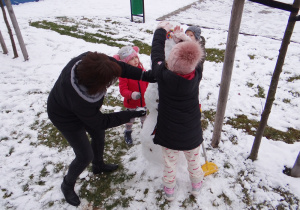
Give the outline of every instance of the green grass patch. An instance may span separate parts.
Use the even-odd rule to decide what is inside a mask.
[[[287,191],[284,189],[280,187],[276,188],[272,188],[272,191],[277,193],[284,198],[284,199],[287,203],[286,204],[282,203],[277,206],[276,209],[286,209],[290,208],[291,205],[294,205],[299,207],[300,203],[299,197],[296,196],[288,191]]]
[[[265,98],[265,95],[264,90],[261,86],[257,85],[258,93],[253,96],[260,98]]]
[[[56,163],[54,168],[53,171],[54,173],[58,173],[64,169],[65,167],[65,163],[61,162],[57,163]]]
[[[252,199],[249,193],[249,189],[245,187],[244,181],[248,181],[247,182],[252,184],[250,179],[246,176],[245,178],[245,171],[243,171],[241,170],[238,174],[237,179],[237,183],[239,183],[242,188],[242,192],[244,196],[243,196],[242,200],[247,206],[251,206],[252,204]],[[241,179],[241,177],[244,177],[244,180]]]
[[[10,192],[6,189],[2,189],[0,190],[4,193],[3,198],[4,199],[11,197],[13,194],[14,193]]]
[[[153,34],[153,31],[147,29],[147,30],[144,31],[149,34]]]
[[[14,147],[12,147],[9,149],[9,153],[5,156],[7,157],[11,156],[11,154],[15,151]]]
[[[120,134],[115,132],[114,129],[110,129],[106,131],[106,137],[104,158],[105,162],[110,163],[118,163],[119,165],[118,170],[112,173],[104,173],[91,177],[89,181],[83,180],[81,189],[80,190],[80,196],[86,199],[95,207],[105,207],[105,209],[115,209],[116,207],[120,207],[124,208],[129,207],[129,203],[135,198],[131,196],[127,196],[126,192],[126,188],[122,188],[122,183],[126,182],[136,176],[128,172],[121,163],[121,158],[124,156],[128,149],[128,147],[123,140],[119,138]],[[89,168],[90,172],[92,170]]]
[[[125,45],[121,44],[117,43],[118,40],[123,41],[129,41],[125,39],[114,39],[108,36],[100,34],[101,33],[93,33],[85,32],[81,30],[78,29],[78,25],[72,26],[67,26],[47,21],[44,20],[42,21],[31,22],[30,25],[34,27],[39,28],[47,29],[55,31],[60,34],[70,36],[75,38],[82,39],[88,42],[101,44],[105,44],[111,46],[119,47],[120,48],[124,46]]]
[[[205,131],[207,129],[208,125],[213,123],[214,121],[216,112],[214,110],[210,109],[211,110],[202,110],[202,114],[201,121],[202,130]]]
[[[255,55],[251,54],[247,56],[252,60],[255,58]]]
[[[300,75],[296,75],[298,76],[290,77],[286,80],[289,82],[293,82],[295,80],[300,80]]]
[[[29,184],[28,183],[24,185],[22,187],[23,192],[29,191]]]
[[[228,196],[227,196],[224,192],[216,197],[221,198],[222,198],[224,202],[227,206],[231,206],[232,202]]]
[[[294,91],[287,91],[292,94],[293,97],[299,98],[300,96],[300,92]]]
[[[138,53],[149,55],[151,54],[151,46],[147,44],[142,42],[142,41],[137,40],[133,40],[133,43],[134,45],[139,47],[140,48],[140,52]]]
[[[280,141],[284,141],[285,143],[292,144],[300,141],[300,131],[293,128],[289,128],[286,132],[275,129],[269,126],[266,126],[263,136],[269,139]],[[236,118],[228,118],[230,119],[226,121],[226,124],[228,124],[237,129],[241,129],[250,135],[256,136],[256,131],[259,125],[259,121],[253,120],[248,119],[246,115],[236,115]]]
[[[286,103],[290,104],[291,100],[289,99],[285,98],[282,100],[285,104]]]
[[[224,62],[225,50],[218,49],[214,48],[206,48],[206,61],[207,61],[213,62],[220,63]]]
[[[117,106],[123,107],[123,101],[117,98],[110,95],[106,95],[108,96],[105,96],[104,100],[103,105],[108,106],[116,107]],[[125,111],[125,108],[124,109]]]
[[[105,173],[95,176],[91,177],[90,181],[83,181],[80,191],[80,197],[84,198],[91,203],[94,208],[99,207],[103,207],[106,209],[114,209],[117,207],[129,207],[129,203],[135,198],[132,196],[128,196],[126,193],[126,189],[117,186],[133,178],[135,174],[127,174],[123,167],[120,167],[116,172],[112,173]]]
[[[29,24],[34,27],[39,28],[55,31],[60,34],[70,36],[75,38],[82,39],[88,42],[94,43],[105,44],[109,46],[113,46],[121,48],[121,47],[126,46],[121,42],[130,42],[130,38],[114,38],[108,35],[116,35],[116,33],[111,30],[101,29],[101,26],[92,23],[93,21],[87,18],[82,18],[81,21],[76,21],[73,19],[65,17],[56,17],[60,22],[60,24],[44,20],[40,21],[30,22]],[[217,48],[206,48],[206,60],[213,62],[220,63],[224,61],[225,50],[215,49]],[[136,40],[131,41],[133,45],[140,47],[140,53],[143,54],[150,55],[151,51],[151,46],[147,44],[140,40]],[[104,21],[116,27],[122,23],[114,21],[108,19]],[[87,28],[97,28],[99,33],[92,33],[83,31]],[[152,34],[154,33],[149,30],[145,30],[145,33]],[[85,20],[87,22],[81,22]]]
[[[9,139],[9,137],[3,137],[0,139],[0,143],[2,141],[5,141]]]
[[[192,195],[191,195],[188,197],[184,200],[183,200],[181,205],[180,206],[181,208],[186,209],[201,209],[199,205],[198,206],[196,198]]]
[[[75,20],[64,17],[60,17],[56,19],[59,19],[62,23],[66,23],[70,25],[60,24],[44,20],[42,21],[29,22],[30,26],[54,31],[62,35],[65,35],[84,40],[87,42],[102,44],[105,44],[109,46],[113,46],[121,48],[125,45],[118,42],[130,42],[130,40],[126,38],[113,38],[108,35],[115,35],[115,33],[111,31],[107,30],[98,29],[99,33],[95,33],[85,32],[84,29],[88,27],[93,28],[100,28],[100,26],[89,23],[75,22]],[[139,40],[133,40],[132,43],[140,48],[140,53],[150,55],[151,51],[151,46]],[[112,22],[110,23],[114,25],[119,25],[120,23],[115,21],[113,22],[110,20],[106,20],[106,22]],[[85,20],[87,19],[82,19]]]
[[[46,166],[44,166],[42,170],[40,172],[40,178],[43,177],[45,177],[49,175],[49,173],[46,168]]]
[[[68,142],[66,140],[56,127],[51,123],[47,123],[44,121],[41,122],[37,121],[31,126],[32,131],[33,130],[39,130],[38,138],[36,138],[40,141],[35,142],[31,142],[32,147],[33,146],[44,145],[50,148],[58,148],[58,150],[59,152],[63,150],[69,146]]]
[[[250,88],[251,88],[255,85],[253,83],[247,82],[246,85],[247,86]]]

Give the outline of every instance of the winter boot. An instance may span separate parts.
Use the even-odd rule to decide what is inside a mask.
[[[65,180],[65,176],[64,179],[61,185],[61,189],[64,195],[66,201],[70,204],[74,206],[78,206],[80,205],[80,201],[78,196],[77,195],[74,190],[75,183],[67,183],[66,178]]]
[[[191,193],[195,198],[198,194],[199,195],[202,183],[202,181],[198,183],[192,183],[192,189]]]
[[[134,142],[132,142],[132,137],[131,136],[132,130],[128,131],[127,130],[123,133],[125,134],[124,137],[126,144],[130,145]]]
[[[115,171],[118,167],[118,165],[116,164],[104,164],[100,166],[98,165],[93,164],[92,166],[92,170],[94,174],[99,174],[103,172],[110,172]]]
[[[175,197],[174,194],[175,188],[168,188],[164,186],[164,189],[163,187],[165,194],[165,199],[169,201],[173,201]]]

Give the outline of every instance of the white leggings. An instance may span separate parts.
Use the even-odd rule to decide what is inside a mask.
[[[176,184],[176,167],[180,151],[176,150],[169,149],[162,146],[162,150],[164,162],[163,178],[162,178],[164,186],[168,187],[169,188],[174,188]],[[190,179],[192,183],[198,183],[202,181],[204,177],[204,173],[201,167],[200,162],[200,146],[192,150],[184,151],[183,151],[186,158],[188,164],[188,168]]]

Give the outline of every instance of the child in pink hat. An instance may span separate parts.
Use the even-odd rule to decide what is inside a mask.
[[[159,100],[157,121],[155,135],[153,139],[154,144],[160,145],[162,149],[164,168],[162,173],[163,189],[165,193],[165,197],[168,201],[172,201],[175,197],[176,175],[179,153],[183,151],[188,164],[188,168],[191,184],[191,194],[195,196],[199,195],[204,176],[204,173],[201,167],[200,160],[200,146],[203,140],[201,121],[201,115],[199,107],[199,85],[202,78],[202,66],[197,65],[204,59],[204,50],[199,43],[183,37],[181,27],[175,27],[174,32],[174,36],[180,35],[182,41],[176,42],[177,43],[171,50],[167,58],[164,50],[167,33],[172,26],[167,22],[161,22],[154,33],[151,52],[152,70],[145,72],[144,76],[148,78],[153,77],[158,83]]]
[[[124,98],[123,103],[124,107],[128,110],[134,110],[139,107],[142,107],[146,109],[145,99],[144,98],[144,94],[148,86],[148,82],[134,80],[120,77],[119,80],[119,89],[121,94]],[[119,60],[131,65],[139,68],[146,71],[143,66],[139,59],[138,55],[139,49],[137,46],[124,46],[119,50],[117,54],[113,56],[116,60]],[[134,122],[134,118],[129,121],[131,122],[125,124],[124,138],[126,143],[130,145],[132,144],[132,135],[131,137],[133,122]],[[140,118],[142,126],[146,118],[146,115]]]

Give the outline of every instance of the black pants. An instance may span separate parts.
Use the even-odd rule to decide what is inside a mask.
[[[68,172],[66,176],[66,181],[70,183],[75,183],[79,176],[89,164],[91,162],[96,165],[100,165],[104,164],[103,157],[104,148],[105,130],[93,130],[86,128],[87,129],[82,129],[75,131],[70,132],[66,131],[61,132],[66,139],[69,143],[73,150],[76,156],[74,160],[70,164]],[[88,132],[92,139],[90,144],[86,131]]]

